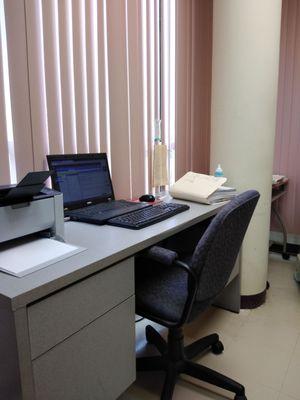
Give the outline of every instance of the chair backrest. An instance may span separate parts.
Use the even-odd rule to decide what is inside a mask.
[[[198,276],[198,289],[196,297],[196,302],[208,302],[216,297],[226,285],[234,266],[244,237],[256,205],[260,196],[258,192],[254,190],[248,190],[235,198],[222,209],[213,220],[198,243],[193,254],[192,262],[191,266]]]

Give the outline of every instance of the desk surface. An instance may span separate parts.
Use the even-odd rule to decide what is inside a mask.
[[[163,239],[216,214],[223,205],[205,205],[188,202],[181,202],[191,205],[189,210],[149,227],[136,231],[106,225],[100,226],[76,222],[65,222],[65,238],[66,242],[87,248],[81,253],[47,267],[21,278],[17,278],[0,272],[0,299],[11,301],[12,308],[15,310],[90,275],[134,254],[154,244]]]

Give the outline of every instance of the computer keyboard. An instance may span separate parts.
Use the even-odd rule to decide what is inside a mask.
[[[70,211],[67,214],[72,220],[91,223],[98,224],[103,224],[108,220],[123,214],[126,214],[133,211],[142,209],[151,206],[147,203],[139,203],[131,202],[123,200],[114,201],[105,203],[101,203]]]
[[[159,222],[177,214],[187,210],[190,208],[188,205],[172,203],[161,203],[145,209],[134,211],[130,213],[119,216],[108,220],[107,224],[115,226],[122,227],[130,229],[140,229]]]

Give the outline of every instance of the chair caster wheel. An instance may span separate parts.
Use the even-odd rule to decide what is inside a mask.
[[[289,260],[290,259],[290,255],[287,253],[282,253],[282,258],[285,260]]]
[[[236,395],[234,398],[234,400],[247,400],[246,396],[244,395]]]
[[[215,354],[217,355],[220,354],[224,351],[224,347],[221,341],[218,341],[218,342],[212,345],[211,349],[214,355]]]

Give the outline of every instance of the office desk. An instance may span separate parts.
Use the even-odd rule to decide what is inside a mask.
[[[134,266],[134,254],[168,237],[216,214],[221,205],[208,206],[190,203],[190,210],[159,223],[138,231],[133,231],[115,227],[90,225],[82,223],[70,222],[65,223],[65,238],[67,242],[86,247],[85,251],[65,260],[19,279],[0,272],[0,398],[7,400],[53,400],[116,399],[135,379]],[[229,284],[219,301],[226,307],[238,311],[240,298],[239,285],[239,267],[237,263]]]

